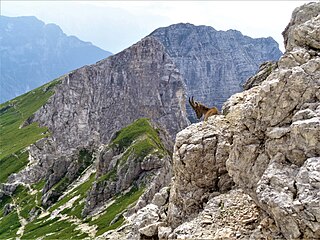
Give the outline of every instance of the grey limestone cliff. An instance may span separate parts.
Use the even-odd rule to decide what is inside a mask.
[[[259,73],[251,79],[247,86],[248,90],[234,95],[226,102],[223,109],[224,115],[211,117],[206,125],[201,123],[193,125],[178,133],[174,156],[173,171],[176,175],[170,194],[168,216],[169,223],[174,227],[190,217],[189,209],[194,208],[192,212],[202,211],[207,199],[199,197],[212,194],[212,188],[217,189],[217,182],[224,180],[217,173],[225,168],[237,186],[243,189],[245,193],[249,194],[258,206],[266,212],[275,222],[281,233],[286,239],[316,239],[320,237],[319,199],[320,179],[320,122],[319,118],[320,98],[320,57],[319,53],[320,3],[310,3],[296,9],[293,14],[292,19],[284,34],[286,41],[286,52],[276,64],[268,64],[261,68]],[[218,170],[206,171],[222,149],[224,154],[219,159],[220,164],[216,166]],[[202,184],[202,179],[209,179],[212,184],[206,185]],[[185,194],[185,186],[192,190]],[[200,175],[195,179],[196,171]],[[211,133],[212,139],[207,141]],[[186,173],[182,177],[181,172]]]
[[[211,27],[207,26],[195,26],[191,24],[176,24],[168,27],[160,28],[149,34],[159,40],[165,46],[166,50],[181,71],[187,86],[187,95],[192,97],[207,105],[215,105],[221,108],[223,103],[233,94],[242,91],[242,84],[258,70],[260,64],[266,61],[278,60],[282,54],[277,44],[271,37],[254,39],[243,35],[238,31],[234,30],[222,31],[218,31]],[[192,109],[187,105],[188,118],[192,119]]]
[[[173,239],[177,238],[198,239],[320,239],[320,233],[320,107],[320,33],[320,2],[303,5],[294,11],[290,22],[283,34],[286,42],[286,53],[275,63],[267,63],[261,66],[260,71],[246,83],[246,91],[232,95],[223,106],[223,114],[210,117],[207,122],[192,124],[177,134],[173,157],[173,177],[170,186],[170,195],[165,205],[167,209],[164,214],[162,210],[151,204],[147,206],[133,218],[128,218],[128,226],[117,232],[125,234],[139,226],[137,237],[156,236],[162,239]]]
[[[169,136],[168,141],[171,146],[176,132],[184,128],[188,124],[185,112],[185,87],[179,72],[161,44],[152,37],[147,37],[131,47],[94,65],[82,67],[61,78],[61,84],[56,87],[55,93],[43,107],[29,121],[34,121],[49,128],[51,137],[39,141],[30,147],[30,156],[34,164],[17,174],[13,174],[10,178],[9,183],[21,180],[25,182],[34,182],[42,178],[46,178],[47,182],[44,189],[44,193],[66,176],[71,182],[79,171],[80,167],[77,159],[82,150],[93,154],[101,144],[107,144],[114,133],[135,120],[144,117],[148,118],[159,126]],[[51,192],[50,197],[44,196],[43,203],[50,204]]]

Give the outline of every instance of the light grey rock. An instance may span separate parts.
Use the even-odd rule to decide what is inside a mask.
[[[260,85],[262,81],[263,81],[270,75],[273,70],[277,68],[277,63],[275,62],[265,62],[260,65],[259,70],[257,74],[251,77],[244,83],[243,88],[245,90],[247,90],[255,86],[256,86]]]
[[[136,227],[138,229],[140,229],[155,223],[159,221],[160,220],[159,211],[159,207],[153,204],[148,204],[148,205],[141,209],[135,214],[134,214],[128,218],[129,221],[133,223]]]
[[[170,191],[170,197],[168,213],[168,219],[170,226],[175,227],[182,222],[192,218],[196,216],[208,199],[212,192],[218,191],[225,192],[230,189],[233,183],[227,172],[225,163],[228,158],[229,154],[232,136],[227,128],[228,122],[225,121],[223,116],[215,116],[210,118],[206,125],[203,123],[193,124],[177,134],[174,154],[173,155],[173,170],[174,178],[172,187]]]
[[[158,229],[158,236],[160,240],[168,239],[170,234],[171,234],[172,230],[171,227],[169,227],[159,226]]]
[[[312,2],[307,4],[302,7],[298,7],[293,11],[291,19],[289,23],[286,28],[282,34],[284,38],[285,47],[287,51],[291,51],[297,46],[314,48],[320,50],[319,37],[320,33],[318,28],[314,28],[315,21],[319,21],[319,16],[320,8],[318,2]]]
[[[256,85],[249,87],[247,91],[235,94],[229,98],[223,108],[224,115],[211,117],[206,124],[201,123],[192,125],[177,134],[173,162],[173,170],[174,176],[170,193],[168,216],[170,226],[175,227],[185,221],[185,225],[177,227],[171,236],[176,236],[180,234],[187,238],[195,238],[194,229],[199,228],[199,224],[190,225],[191,219],[196,219],[200,211],[205,208],[205,199],[220,185],[216,182],[224,177],[218,175],[220,171],[230,175],[237,186],[242,188],[274,221],[286,239],[320,239],[319,222],[320,197],[319,195],[320,119],[320,51],[318,47],[320,23],[319,13],[320,3],[316,2],[304,5],[294,11],[290,25],[285,32],[287,50],[277,63],[277,67],[272,69],[267,75],[264,68],[256,76],[258,80]],[[252,218],[242,220],[244,224],[251,225]],[[252,236],[260,236],[265,232],[257,231]],[[211,218],[206,218],[203,223],[208,224]],[[217,156],[220,151],[221,155]]]
[[[271,38],[260,38],[254,39],[243,35],[238,31],[234,30],[222,31],[218,31],[211,27],[207,26],[197,26],[190,24],[183,24],[181,23],[158,29],[149,35],[157,38],[165,47],[170,56],[177,65],[184,79],[187,86],[187,95],[192,97],[207,105],[216,105],[220,109],[222,105],[232,94],[242,91],[242,84],[259,69],[259,66],[266,61],[277,61],[282,54],[276,42]],[[196,121],[193,111],[187,103],[187,110],[189,119]]]
[[[168,238],[187,239],[259,239],[260,236],[263,239],[283,239],[283,238],[279,230],[268,216],[259,210],[258,206],[254,202],[249,195],[245,194],[242,190],[236,189],[212,198],[208,201],[203,210],[194,218],[190,221],[185,222],[175,228]],[[159,227],[158,231],[159,235],[161,230]]]
[[[156,222],[139,229],[139,233],[143,235],[148,237],[157,236],[158,234],[158,228],[165,223],[161,222]]]
[[[153,198],[152,203],[158,206],[159,207],[160,207],[166,204],[168,200],[170,188],[169,187],[165,187],[163,188],[159,191],[159,192],[155,194]]]
[[[51,133],[50,137],[39,141],[30,147],[30,156],[34,163],[19,173],[10,177],[9,183],[17,181],[32,183],[43,179],[47,180],[44,192],[43,204],[47,205],[51,204],[50,198],[55,199],[55,195],[49,196],[44,194],[55,194],[48,190],[66,176],[72,181],[76,176],[78,166],[77,161],[81,150],[85,149],[91,152],[97,152],[98,147],[109,142],[114,133],[135,120],[142,117],[149,118],[161,128],[160,132],[164,137],[167,146],[171,148],[170,143],[174,139],[176,132],[184,128],[188,123],[185,110],[185,87],[178,69],[165,51],[164,46],[152,37],[147,37],[131,47],[117,54],[90,66],[85,66],[70,73],[61,79],[62,83],[56,86],[55,93],[42,108],[36,112],[31,122],[37,122],[42,126],[48,127]],[[141,165],[128,160],[130,165],[128,169],[118,169],[123,181],[112,184],[104,192],[114,193],[116,189],[127,189],[132,179],[144,171],[153,168],[161,168],[163,164],[156,166],[157,160],[152,157],[144,159]],[[106,152],[104,158],[104,163],[99,162],[110,168],[115,162],[113,158],[118,153]],[[158,186],[152,185],[154,194],[164,185],[158,184]],[[106,194],[102,194],[102,199],[107,199]],[[98,198],[93,204],[102,200]],[[104,166],[99,166],[99,171]],[[149,196],[150,202],[153,196]]]

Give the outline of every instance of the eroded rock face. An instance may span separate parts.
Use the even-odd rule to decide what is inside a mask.
[[[207,26],[197,26],[190,24],[181,24],[183,23],[157,29],[151,35],[159,40],[165,46],[166,50],[181,71],[187,86],[187,96],[193,96],[199,101],[210,106],[215,105],[220,109],[225,101],[233,94],[242,91],[242,84],[258,70],[260,64],[266,61],[277,61],[282,54],[276,42],[271,38],[260,38],[254,39],[243,35],[238,31],[234,30],[222,31],[218,31],[211,27]],[[191,107],[186,105],[189,119],[195,120]]]
[[[175,149],[173,165],[174,178],[169,203],[169,223],[174,226],[190,216],[195,217],[194,213],[203,210],[203,196],[208,196],[217,185],[215,180],[220,168],[216,164],[217,158],[222,164],[238,187],[242,188],[256,203],[260,207],[272,217],[285,238],[290,239],[308,238],[315,239],[320,238],[320,221],[319,217],[320,195],[320,85],[320,52],[316,45],[320,40],[320,34],[313,34],[319,32],[320,26],[319,10],[316,15],[314,9],[319,9],[320,3],[313,3],[302,6],[293,13],[292,21],[286,31],[287,37],[287,50],[283,57],[272,68],[270,73],[264,66],[250,84],[247,91],[233,95],[224,106],[223,110],[224,116],[212,116],[206,125],[192,125],[178,134]],[[224,149],[223,157],[216,158],[213,154],[219,152],[219,139],[224,139],[220,149]],[[204,141],[208,135],[212,136],[208,142]],[[298,15],[303,12],[303,17]]]
[[[287,51],[291,51],[295,46],[306,47],[312,49],[320,49],[319,37],[320,31],[319,29],[313,28],[318,20],[319,22],[319,13],[320,9],[319,4],[315,2],[310,2],[312,3],[305,4],[303,8],[301,7],[296,8],[293,13],[290,21],[286,28],[282,34],[284,38],[285,47]]]
[[[232,137],[227,127],[228,123],[224,120],[223,116],[217,116],[214,124],[203,125],[203,123],[193,124],[177,134],[174,154],[173,157],[174,161],[173,170],[174,179],[170,194],[170,200],[168,213],[170,225],[175,227],[182,222],[192,218],[197,215],[211,195],[217,192],[225,192],[230,189],[233,183],[227,172],[225,163],[229,155],[230,148]]]
[[[229,115],[237,121],[236,126],[237,132],[234,136],[233,144],[227,164],[228,172],[236,183],[243,188],[257,201],[259,205],[273,217],[286,238],[320,238],[319,208],[320,200],[319,190],[320,182],[319,159],[320,153],[320,55],[314,44],[320,40],[319,35],[313,35],[313,32],[319,32],[320,26],[320,18],[314,14],[314,9],[319,9],[320,3],[308,4],[296,10],[293,14],[291,25],[286,31],[288,35],[287,51],[278,63],[278,69],[272,72],[261,85],[230,99],[228,105],[234,105],[228,110],[227,119]],[[300,32],[308,31],[305,41],[291,40]],[[303,17],[297,15],[304,12]]]
[[[193,219],[180,225],[172,231],[168,237],[171,239],[175,238],[182,239],[212,239],[216,240],[225,239],[282,239],[283,237],[272,219],[271,219],[263,213],[250,197],[238,188],[237,190],[232,190],[227,193],[219,195],[210,199],[205,205],[203,210]]]
[[[77,172],[77,162],[79,151],[85,149],[95,153],[101,144],[106,144],[114,133],[135,120],[144,117],[149,118],[168,134],[169,142],[173,140],[176,132],[188,125],[185,110],[185,87],[179,72],[161,44],[155,38],[147,37],[131,47],[111,57],[90,66],[85,66],[72,72],[63,78],[61,84],[56,87],[55,93],[49,100],[35,115],[33,121],[49,128],[52,135],[47,139],[43,139],[30,147],[30,158],[34,164],[19,173],[11,176],[9,182],[21,181],[26,182],[35,182],[42,178],[47,178],[48,182],[44,193],[70,172]]]

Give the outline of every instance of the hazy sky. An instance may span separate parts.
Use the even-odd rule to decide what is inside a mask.
[[[54,23],[59,25],[66,34],[70,35],[74,35],[85,41],[89,41],[98,46],[106,50],[116,53],[130,46],[152,32],[155,28],[163,27],[180,22],[211,26],[217,30],[222,30],[235,29],[240,31],[245,35],[255,38],[260,37],[273,37],[279,44],[280,49],[284,52],[282,32],[290,20],[292,12],[295,8],[310,1],[16,1],[0,0],[1,8],[1,15],[8,16],[35,16],[46,23]]]

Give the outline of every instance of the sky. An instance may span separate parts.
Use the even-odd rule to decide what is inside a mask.
[[[119,52],[137,42],[159,27],[164,27],[178,23],[191,23],[195,25],[205,25],[210,26],[217,30],[224,30],[235,29],[250,37],[254,38],[267,37],[271,36],[278,42],[280,50],[284,51],[282,32],[290,21],[291,15],[294,9],[310,1],[40,1],[18,1],[0,0],[0,7],[1,15],[8,16],[35,16],[46,23],[54,23],[60,26],[63,31],[68,35],[74,35],[84,41],[88,41],[105,50],[115,53]]]

